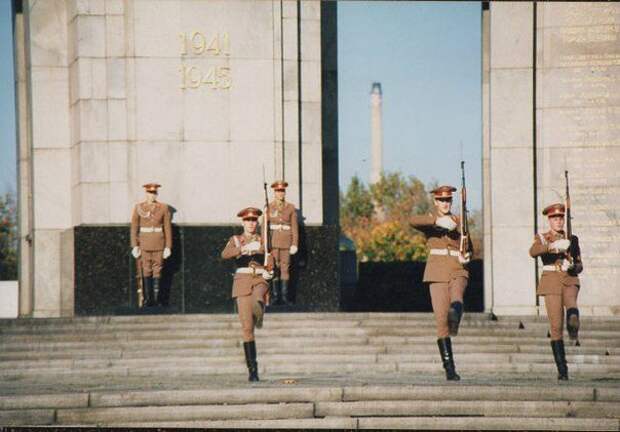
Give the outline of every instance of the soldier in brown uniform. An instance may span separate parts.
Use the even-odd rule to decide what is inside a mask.
[[[274,280],[274,303],[278,305],[281,301],[290,306],[288,287],[289,288],[291,256],[296,254],[298,250],[298,238],[299,240],[297,214],[294,205],[285,201],[286,188],[289,184],[284,181],[275,181],[271,186],[274,191],[275,199],[269,205],[269,219],[270,243],[275,261],[275,265],[279,270],[279,280],[281,284],[281,292],[279,288],[278,279]]]
[[[554,358],[558,371],[558,380],[568,380],[568,374],[563,337],[563,328],[564,308],[566,308],[566,318],[569,337],[573,340],[577,340],[579,325],[579,312],[577,306],[577,299],[580,283],[578,275],[583,269],[578,238],[573,235],[571,239],[567,239],[564,232],[565,212],[565,206],[560,203],[550,205],[543,210],[543,215],[548,216],[549,231],[536,236],[529,252],[533,258],[540,257],[543,264],[541,277],[537,289],[537,294],[545,297],[545,305],[550,325],[551,345]]]
[[[144,306],[151,306],[159,304],[159,297],[161,273],[163,266],[163,261],[171,255],[172,240],[171,217],[168,205],[157,201],[158,188],[162,186],[153,182],[143,185],[146,192],[146,200],[135,205],[131,219],[131,231],[130,235],[133,258],[140,259],[144,278],[143,282]]]
[[[268,281],[273,277],[272,264],[268,263],[267,269],[264,265],[264,247],[261,236],[257,232],[258,219],[262,211],[251,206],[242,210],[236,215],[242,219],[244,234],[232,236],[227,243],[221,254],[223,259],[235,259],[237,267],[235,273],[232,292],[232,297],[236,299],[239,317],[241,323],[243,343],[246,362],[249,373],[249,381],[259,381],[254,332],[254,327],[261,328],[268,289]]]
[[[468,282],[469,273],[463,266],[470,261],[470,252],[463,256],[459,251],[460,242],[459,223],[459,218],[451,214],[452,194],[457,190],[451,186],[442,186],[430,191],[434,199],[435,208],[427,215],[413,216],[410,220],[411,225],[422,232],[426,236],[429,249],[429,255],[424,272],[423,281],[429,284],[433,311],[435,316],[438,340],[437,341],[444,369],[448,380],[460,380],[460,376],[456,373],[450,336],[458,334],[458,328],[463,312],[463,295]]]

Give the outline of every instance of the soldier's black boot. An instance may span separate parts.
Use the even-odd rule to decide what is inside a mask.
[[[147,307],[152,306],[152,289],[153,291],[152,285],[153,281],[152,277],[144,277],[143,280],[143,295],[144,299],[143,306]]]
[[[246,362],[248,368],[249,374],[248,381],[253,382],[259,381],[258,371],[258,367],[256,359],[256,349],[255,340],[250,342],[245,342],[243,343]]]
[[[449,334],[452,336],[456,336],[458,333],[459,327],[463,312],[463,302],[452,302],[448,314],[448,318]]]
[[[551,340],[551,345],[554,357],[558,372],[558,380],[568,380],[568,371],[565,353],[564,340]]]
[[[570,340],[578,340],[578,333],[580,325],[579,318],[579,310],[576,308],[569,308],[566,312],[567,329],[569,336]]]
[[[460,380],[460,376],[456,373],[452,350],[451,341],[450,337],[437,339],[437,342],[442,360],[443,366],[446,372],[446,379],[456,381]]]
[[[273,305],[277,305],[281,303],[280,281],[280,279],[279,278],[275,278],[272,282]]]
[[[160,296],[159,298],[160,290],[160,278],[153,278],[153,295],[152,299],[153,305],[158,306],[160,305]]]
[[[288,280],[281,280],[281,299],[284,304],[288,306],[290,306],[293,304],[289,301],[288,297],[289,293],[288,292]]]

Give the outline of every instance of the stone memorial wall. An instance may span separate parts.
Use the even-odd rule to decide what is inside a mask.
[[[538,46],[537,59],[537,168],[538,186],[537,195],[539,208],[564,198],[564,170],[569,172],[573,210],[573,232],[580,237],[585,270],[582,276],[582,292],[580,303],[583,310],[593,314],[620,313],[620,189],[620,50],[620,5],[612,3],[541,3],[539,7],[537,23]],[[540,217],[539,226],[546,226],[546,222]]]

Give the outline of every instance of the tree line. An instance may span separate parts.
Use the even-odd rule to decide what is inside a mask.
[[[355,243],[358,261],[426,261],[428,252],[425,237],[408,223],[410,216],[429,212],[434,207],[429,191],[437,187],[436,183],[426,186],[414,176],[405,177],[399,172],[383,174],[378,182],[368,185],[364,184],[358,176],[354,176],[345,193],[340,192],[340,223],[342,233]],[[468,217],[474,249],[474,259],[482,258],[482,222],[480,210],[473,210]],[[458,215],[458,200],[454,200],[453,212]]]

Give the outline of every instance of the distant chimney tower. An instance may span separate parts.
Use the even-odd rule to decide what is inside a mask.
[[[383,147],[382,132],[382,95],[381,84],[378,82],[374,82],[372,86],[371,95],[371,164],[370,183],[373,184],[379,182],[383,169],[383,162],[382,151]]]

